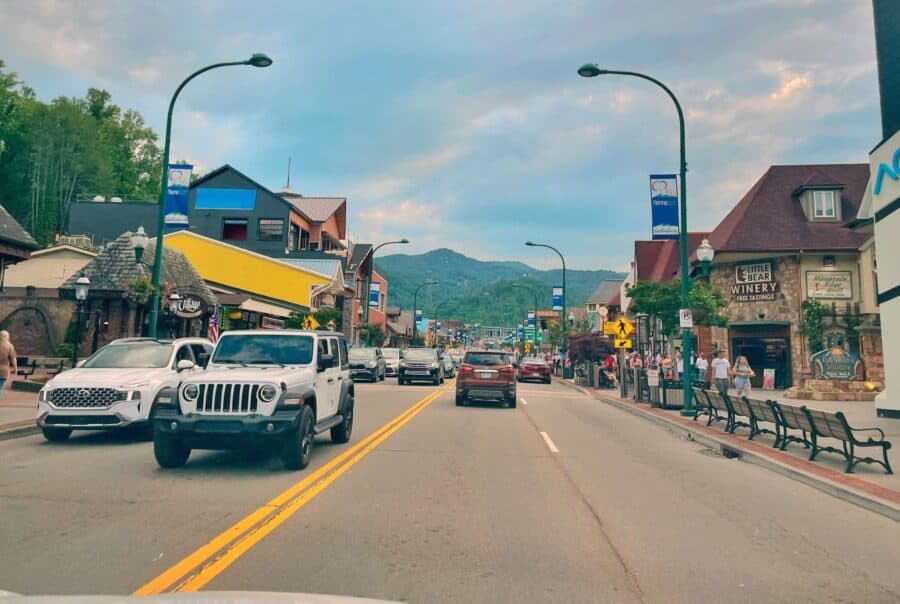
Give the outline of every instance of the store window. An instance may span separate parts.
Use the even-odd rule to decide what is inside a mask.
[[[240,240],[242,241],[247,239],[248,225],[248,220],[245,218],[227,218],[223,220],[222,239],[225,240]]]
[[[310,250],[310,233],[304,230],[301,230],[300,239],[300,244],[299,249],[304,250]]]
[[[260,218],[258,222],[258,234],[257,239],[261,241],[279,241],[283,239],[284,221],[283,219]]]
[[[300,228],[298,225],[291,223],[289,229],[288,247],[291,251],[299,249],[300,241]]]
[[[813,191],[814,218],[819,219],[831,219],[836,218],[835,195],[834,191]]]

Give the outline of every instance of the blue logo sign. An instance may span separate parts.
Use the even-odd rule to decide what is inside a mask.
[[[839,347],[834,348],[823,350],[811,356],[811,362],[813,378],[833,380],[864,380],[864,369],[860,357]]]
[[[380,301],[380,282],[373,282],[370,284],[369,299],[369,308],[378,309]]]
[[[900,179],[900,146],[895,151],[892,158],[892,167],[890,167],[884,163],[880,163],[873,188],[873,195],[880,195],[884,177],[886,176],[893,180],[897,180]]]
[[[557,311],[563,311],[564,293],[562,286],[554,286],[552,289],[552,310]]]
[[[189,226],[188,195],[192,169],[192,165],[182,164],[169,164],[167,172],[167,185],[165,201],[165,227],[182,227]]]
[[[529,311],[527,315],[527,325],[531,327],[535,327],[535,314],[533,311]]]
[[[652,239],[677,239],[679,235],[678,196],[676,174],[658,174],[650,176],[652,228]]]
[[[438,321],[436,323],[436,330],[437,332],[441,332],[442,330],[442,322]]]

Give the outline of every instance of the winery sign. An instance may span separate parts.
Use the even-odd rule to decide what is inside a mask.
[[[778,284],[775,280],[772,262],[758,262],[734,265],[735,274],[734,283],[730,286],[733,299],[738,302],[770,301],[775,300],[778,289]]]

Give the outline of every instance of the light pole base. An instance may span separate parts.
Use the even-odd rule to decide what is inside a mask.
[[[696,417],[697,413],[696,409],[683,409],[680,411],[680,415],[684,417]]]

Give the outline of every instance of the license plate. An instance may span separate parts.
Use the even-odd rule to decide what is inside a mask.
[[[485,379],[489,379],[494,376],[493,372],[487,371],[480,371],[475,374],[480,378]]]
[[[428,371],[407,371],[407,374],[412,375],[421,376],[428,375]]]

